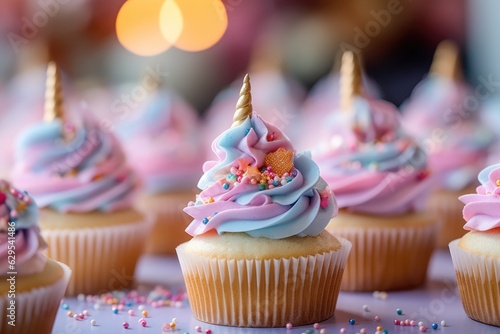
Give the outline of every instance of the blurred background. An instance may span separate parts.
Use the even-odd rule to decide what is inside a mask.
[[[486,35],[482,39],[468,44],[470,34],[479,34],[486,22],[474,18],[483,14],[495,17],[493,7],[500,7],[495,1],[433,0],[361,0],[343,1],[321,0],[304,1],[292,0],[222,0],[227,16],[227,25],[221,39],[208,49],[192,52],[173,47],[160,47],[149,27],[143,31],[142,41],[150,40],[154,46],[138,45],[145,53],[161,51],[156,55],[144,56],[132,52],[121,44],[117,36],[117,16],[125,1],[121,0],[0,0],[0,26],[2,38],[0,44],[0,77],[4,93],[15,97],[9,86],[24,75],[35,90],[44,84],[34,73],[50,59],[56,60],[66,77],[78,91],[100,87],[115,87],[128,82],[137,82],[147,71],[148,66],[160,67],[165,74],[165,84],[186,98],[201,114],[207,109],[218,92],[249,69],[257,45],[263,38],[270,37],[272,46],[265,51],[269,58],[279,54],[280,58],[278,66],[306,89],[310,89],[314,84],[332,70],[337,52],[346,46],[356,47],[363,55],[367,74],[378,84],[383,97],[397,104],[407,98],[414,86],[428,71],[436,45],[444,39],[453,39],[462,49],[467,76],[472,78],[480,68],[471,66],[473,53],[468,46],[484,47],[488,40]],[[139,16],[158,11],[158,0],[142,0],[138,10],[133,10],[122,20],[132,25],[140,21]],[[196,1],[178,0],[192,7],[196,7]],[[266,61],[266,55],[261,55],[260,61]]]

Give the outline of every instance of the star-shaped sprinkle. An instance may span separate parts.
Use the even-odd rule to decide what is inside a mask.
[[[272,171],[280,176],[286,173],[290,173],[290,172],[294,166],[293,161],[294,155],[294,151],[288,151],[284,148],[280,148],[276,151],[267,154],[264,160],[264,165],[272,167]]]

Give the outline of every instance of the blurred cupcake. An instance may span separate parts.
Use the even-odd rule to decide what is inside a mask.
[[[42,252],[47,246],[40,234],[40,229],[38,225],[38,209],[32,198],[25,192],[13,187],[6,180],[0,180],[0,317],[0,332],[6,334],[50,333],[62,298],[71,275],[71,270],[65,265],[47,258]]]
[[[148,238],[145,251],[149,253],[162,254],[175,254],[175,247],[185,241],[189,240],[189,236],[184,231],[189,222],[189,218],[182,210],[186,203],[194,197],[196,182],[201,175],[202,154],[200,148],[199,132],[200,126],[196,111],[177,95],[167,89],[156,89],[143,103],[137,112],[129,119],[123,122],[118,131],[130,164],[142,179],[143,188],[135,203],[140,210],[153,213],[156,217],[154,226]]]
[[[431,180],[428,176],[425,153],[402,131],[396,107],[387,102],[366,97],[361,92],[359,63],[351,51],[344,53],[342,61],[342,109],[332,113],[324,123],[330,134],[329,138],[321,138],[321,144],[313,154],[313,158],[317,161],[323,176],[336,196],[340,210],[339,215],[327,225],[327,230],[352,242],[353,248],[347,263],[341,289],[348,291],[365,291],[406,289],[420,285],[425,281],[428,262],[434,248],[437,225],[423,210],[425,199],[430,188]]]
[[[479,173],[479,180],[481,184],[477,189],[477,193],[464,195],[459,198],[465,205],[463,209],[463,217],[466,221],[464,229],[470,231],[461,238],[453,241],[449,245],[457,278],[458,288],[466,314],[473,320],[500,327],[500,196],[500,163],[488,167]]]
[[[58,70],[53,62],[49,67],[47,84],[46,121],[32,126],[21,134],[16,150],[16,162],[13,172],[13,179],[32,194],[41,210],[40,225],[49,246],[46,254],[50,257],[68,264],[73,270],[73,275],[68,288],[68,294],[73,295],[80,293],[91,294],[132,286],[135,263],[142,251],[150,226],[149,218],[132,208],[133,193],[138,184],[138,179],[125,162],[125,157],[116,138],[100,126],[87,114],[71,123],[63,112],[61,90]]]
[[[281,327],[291,321],[295,326],[318,322],[331,317],[334,313],[345,262],[351,246],[348,241],[336,238],[323,229],[336,213],[336,204],[331,192],[320,176],[318,166],[306,155],[296,155],[293,147],[288,139],[278,128],[264,120],[252,110],[249,79],[246,75],[231,128],[223,132],[214,142],[213,147],[219,160],[204,163],[204,174],[197,185],[203,191],[184,209],[194,219],[186,231],[195,237],[177,248],[193,314],[199,320],[215,324],[242,327]]]
[[[296,81],[283,71],[283,50],[282,39],[285,32],[279,29],[273,29],[271,33],[264,34],[256,41],[249,67],[249,71],[252,76],[253,88],[253,104],[254,110],[272,123],[283,129],[292,140],[299,138],[300,127],[297,119],[302,101],[305,96],[305,89]],[[234,112],[234,107],[237,101],[242,78],[238,78],[231,86],[225,89],[218,94],[204,116],[203,123],[203,146],[206,152],[210,152],[210,143],[221,133],[226,130],[226,125],[222,120],[231,118]]]
[[[462,204],[456,199],[461,195],[473,191],[477,185],[476,175],[485,164],[488,148],[492,141],[491,133],[480,122],[477,107],[470,104],[469,96],[474,96],[472,90],[463,79],[459,67],[458,51],[456,46],[448,40],[440,44],[437,48],[429,76],[416,87],[410,98],[402,107],[404,123],[409,133],[413,135],[427,151],[429,158],[429,168],[439,181],[437,189],[430,196],[427,205],[428,209],[438,219],[442,227],[438,240],[438,247],[447,247],[449,242],[463,235],[464,231],[460,223],[461,219]]]

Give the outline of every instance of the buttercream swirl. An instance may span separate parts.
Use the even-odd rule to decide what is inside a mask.
[[[459,190],[464,188],[475,181],[476,175],[484,165],[487,154],[487,150],[493,139],[492,133],[480,122],[478,109],[470,101],[470,96],[474,96],[469,87],[463,82],[456,82],[448,78],[436,75],[431,75],[416,87],[411,97],[402,107],[404,117],[403,120],[408,132],[420,141],[421,145],[425,148],[429,156],[429,167],[437,176],[442,187],[452,190]]]
[[[14,167],[12,178],[20,187],[28,190],[35,199],[40,207],[48,207],[61,212],[71,212],[112,211],[130,207],[134,190],[138,184],[137,177],[126,163],[125,156],[116,138],[110,133],[100,127],[94,119],[85,116],[82,120],[81,126],[75,127],[73,139],[67,140],[63,139],[62,133],[63,125],[59,119],[35,125],[26,130],[20,137],[18,141],[16,163]]]
[[[306,154],[296,155],[288,138],[276,127],[264,121],[261,117],[254,113],[252,117],[247,119],[242,123],[222,133],[213,143],[213,149],[219,160],[206,162],[203,167],[204,174],[197,185],[202,191],[197,197],[196,201],[183,210],[195,218],[185,231],[194,236],[214,229],[220,234],[227,232],[243,232],[253,237],[263,237],[278,239],[294,236],[315,236],[322,231],[337,211],[335,200],[325,182],[321,179],[317,165]]]
[[[4,180],[0,180],[0,275],[4,275],[8,272],[16,272],[20,275],[29,275],[42,271],[46,262],[46,258],[42,253],[46,245],[40,234],[40,230],[37,224],[38,220],[38,210],[34,201],[27,193],[10,186],[8,182]]]
[[[402,132],[396,108],[388,102],[362,97],[354,97],[352,109],[348,112],[338,111],[333,113],[325,122],[329,135],[313,153],[313,157],[320,167],[321,175],[325,178],[336,197],[339,207],[350,211],[370,214],[393,215],[405,213],[421,209],[424,204],[425,194],[429,189],[430,183],[426,166],[426,154],[413,140]]]
[[[460,196],[459,200],[465,204],[463,211],[463,216],[466,221],[463,229],[470,230],[485,231],[500,227],[500,164],[494,164],[484,169],[479,173],[478,178],[481,185],[477,187],[476,194],[469,194]]]
[[[162,90],[153,93],[136,115],[125,122],[118,129],[118,133],[124,145],[124,149],[132,166],[142,179],[145,190],[150,193],[155,193],[183,189],[190,189],[195,186],[196,179],[200,176],[199,167],[201,159],[199,136],[199,125],[196,113],[187,103],[170,91]]]

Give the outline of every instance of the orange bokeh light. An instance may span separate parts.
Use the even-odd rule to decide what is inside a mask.
[[[167,0],[161,10],[160,15],[160,27],[166,41],[185,51],[200,51],[209,48],[219,41],[226,31],[228,22],[227,13],[224,5],[221,0]],[[175,29],[179,24],[174,20],[179,20],[172,13],[172,7],[178,7],[182,16],[182,30],[179,35]]]
[[[116,34],[121,45],[131,52],[138,55],[145,56],[152,56],[163,52],[173,45],[165,39],[160,28],[160,13],[166,0],[129,0],[124,3],[119,12],[116,21]],[[182,17],[178,7],[174,3],[168,5],[168,15],[170,18],[175,17],[178,19],[169,24],[169,30],[171,39],[175,41],[175,34],[179,35],[182,30]]]

